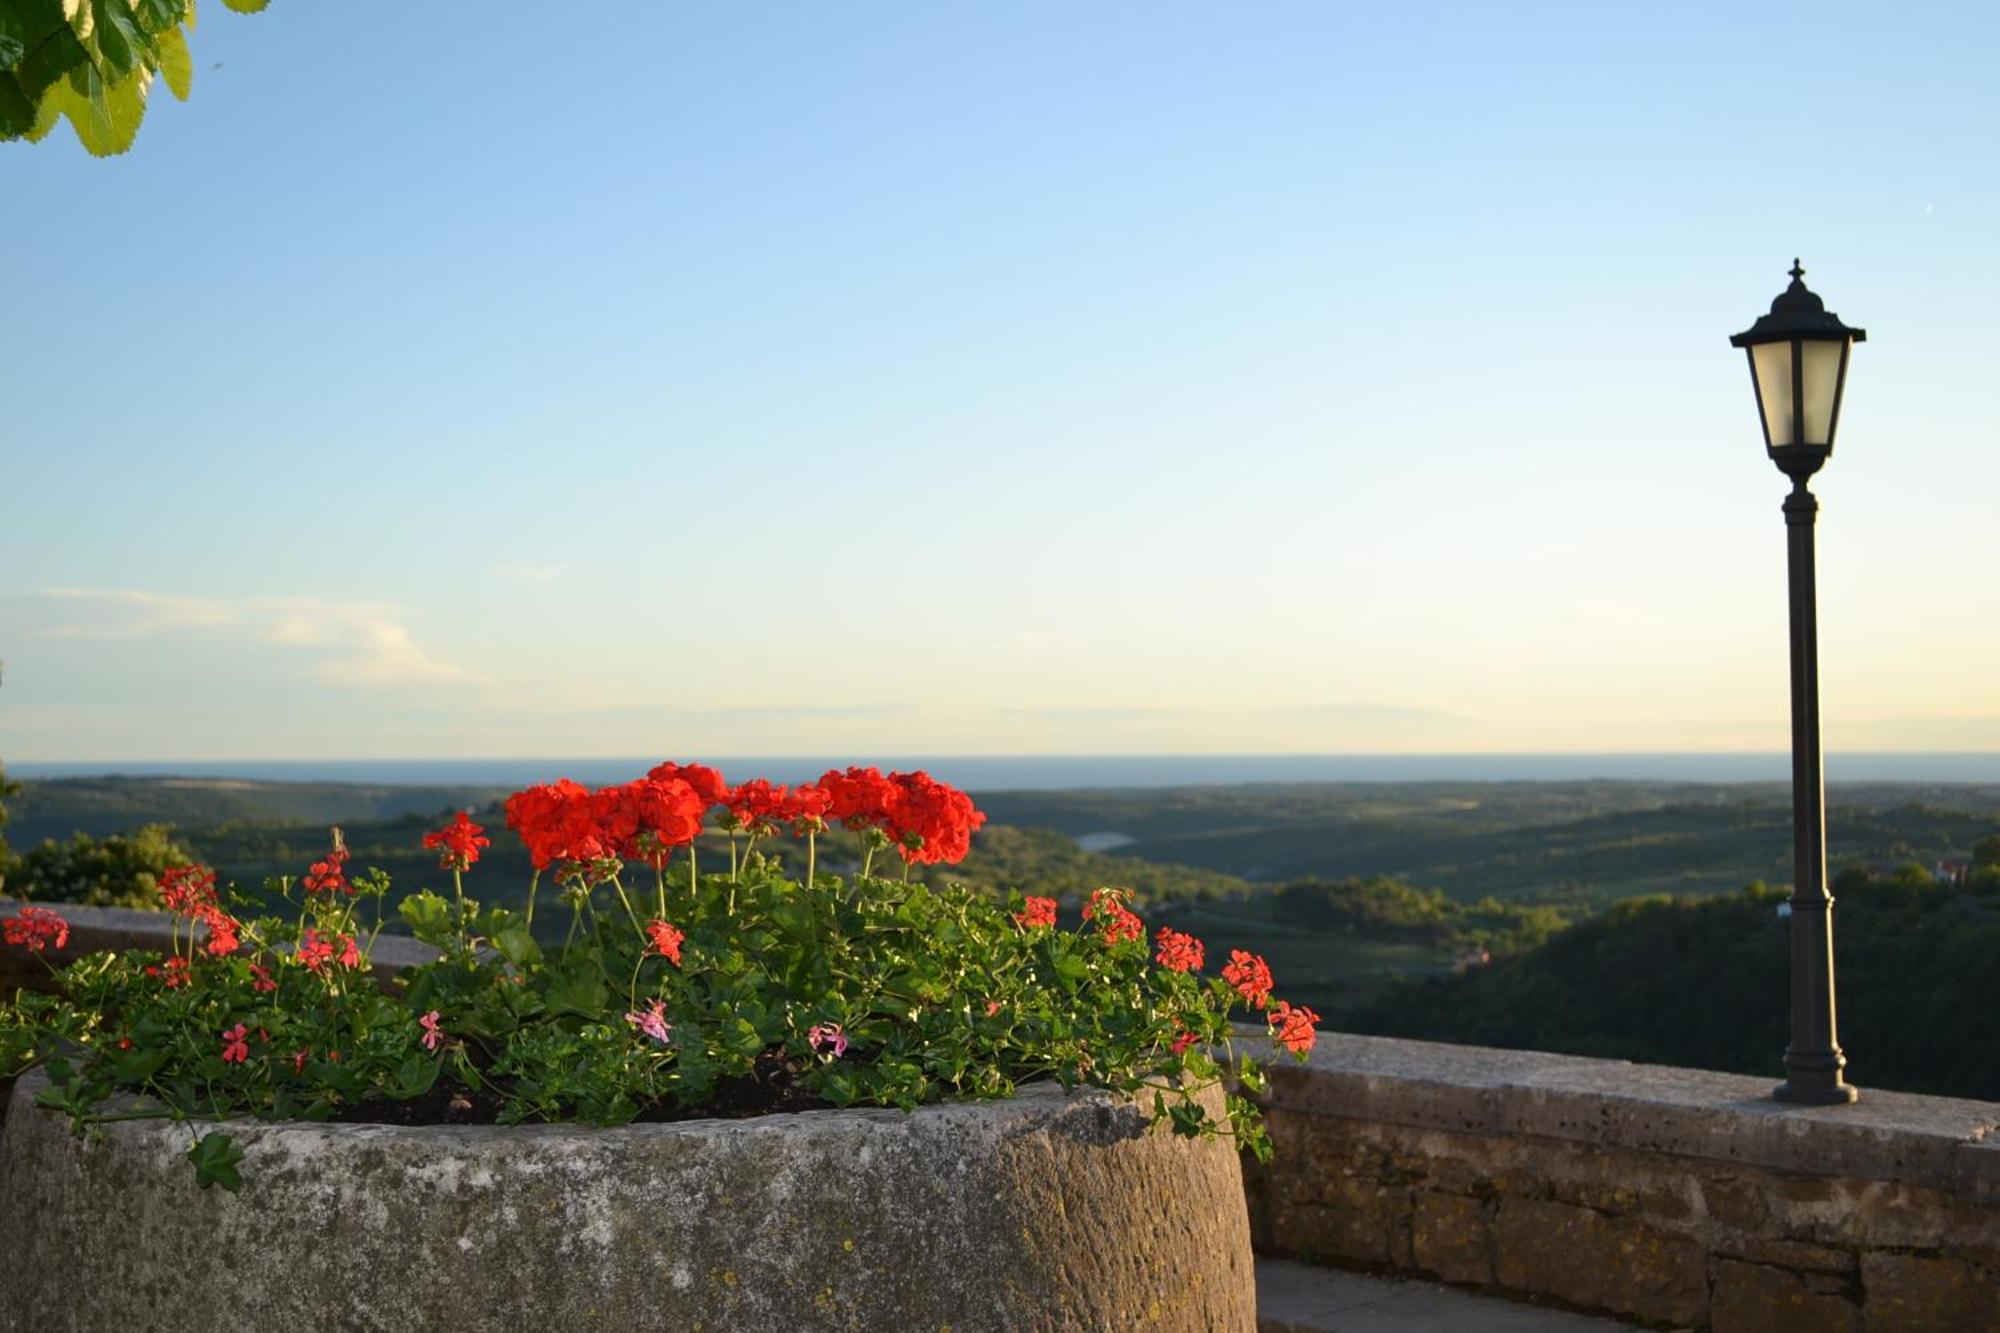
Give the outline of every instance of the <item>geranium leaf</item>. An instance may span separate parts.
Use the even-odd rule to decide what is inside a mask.
[[[198,1185],[202,1188],[218,1185],[231,1192],[239,1191],[241,1183],[238,1167],[244,1158],[244,1152],[227,1134],[212,1132],[197,1139],[186,1155],[195,1164]]]

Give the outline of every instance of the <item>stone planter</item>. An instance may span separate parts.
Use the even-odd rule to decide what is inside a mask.
[[[30,1105],[42,1077],[21,1078],[0,1146],[0,1330],[585,1330],[1191,1330],[1249,1333],[1255,1325],[1252,1260],[1237,1155],[1225,1139],[1194,1143],[1146,1127],[1137,1108],[1111,1094],[1035,1087],[1006,1102],[618,1127],[409,1127],[240,1122],[227,1128],[246,1152],[241,1193],[198,1189],[187,1160],[190,1128],[150,1119],[112,1123],[80,1141],[62,1116]]]

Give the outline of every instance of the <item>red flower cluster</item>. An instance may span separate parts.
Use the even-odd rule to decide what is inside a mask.
[[[0,934],[6,944],[38,953],[51,946],[59,950],[66,946],[69,934],[69,926],[65,919],[53,911],[36,906],[25,906],[17,916],[0,923]]]
[[[241,924],[219,906],[213,870],[199,865],[184,865],[169,868],[162,874],[159,886],[164,903],[169,910],[193,922],[199,922],[207,927],[205,950],[213,956],[220,957],[233,953],[240,947]]]
[[[1178,972],[1196,972],[1202,968],[1204,960],[1204,945],[1198,938],[1170,927],[1162,927],[1156,937],[1157,951],[1156,960],[1162,967]]]
[[[176,956],[165,960],[164,965],[148,965],[144,970],[146,975],[162,980],[167,989],[174,989],[193,984],[189,959]]]
[[[828,798],[827,819],[841,824],[852,831],[884,827],[893,813],[900,798],[897,787],[875,767],[864,768],[851,766],[844,770],[830,770],[819,779],[816,785]]]
[[[1143,921],[1126,907],[1125,902],[1131,890],[1111,888],[1098,888],[1083,909],[1083,918],[1087,921],[1098,921],[1103,943],[1108,947],[1127,940],[1144,940]]]
[[[193,916],[200,906],[216,904],[215,874],[211,869],[198,865],[182,865],[165,869],[159,881],[159,888],[165,907],[172,912]]]
[[[657,919],[650,922],[645,929],[652,950],[678,967],[681,962],[681,947],[685,937],[684,933],[669,923]]]
[[[1199,1041],[1198,1035],[1193,1032],[1183,1030],[1176,1036],[1171,1045],[1171,1053],[1177,1056]]]
[[[662,868],[674,848],[691,844],[701,832],[702,818],[709,804],[687,781],[679,778],[648,778],[598,791],[589,798],[599,823],[602,839],[613,856]]]
[[[1013,914],[1014,921],[1024,929],[1055,926],[1057,917],[1057,903],[1055,899],[1047,897],[1027,896],[1023,911]]]
[[[564,778],[555,783],[530,787],[509,797],[504,805],[508,826],[522,838],[537,871],[559,862],[581,864],[609,857],[610,849],[598,826],[591,792],[580,784]]]
[[[826,772],[815,785],[827,798],[826,818],[851,830],[876,829],[887,837],[907,863],[956,863],[969,852],[971,835],[987,821],[966,793],[934,779],[924,772],[882,774],[876,767],[852,767]]]
[[[1267,1016],[1274,1039],[1297,1055],[1308,1055],[1316,1042],[1315,1025],[1321,1017],[1307,1007],[1295,1007],[1282,999],[1273,1005]]]
[[[647,779],[657,781],[679,780],[686,783],[702,801],[704,810],[726,801],[729,788],[721,773],[713,768],[698,764],[678,764],[664,761],[647,772]]]
[[[226,1063],[242,1063],[247,1060],[249,1053],[246,1025],[240,1022],[232,1028],[221,1033],[224,1043],[221,1059]]]
[[[1222,969],[1223,979],[1239,993],[1248,1004],[1263,1009],[1269,1000],[1273,984],[1270,968],[1263,958],[1240,949],[1232,950],[1230,962]]]
[[[529,788],[510,796],[505,804],[507,824],[522,838],[538,871],[560,862],[574,867],[618,858],[661,866],[674,848],[692,843],[701,830],[701,818],[711,803],[707,796],[715,770],[699,770],[700,788],[683,776],[658,776],[673,765],[660,765],[646,779],[592,791],[568,779]]]
[[[355,939],[350,935],[336,933],[323,935],[315,928],[308,927],[303,932],[296,951],[297,958],[308,970],[318,974],[330,962],[349,969],[361,967],[362,959]]]
[[[333,833],[333,846],[326,858],[312,863],[303,881],[304,890],[309,894],[338,892],[353,895],[354,889],[345,874],[344,867],[349,855],[338,829]]]
[[[885,829],[905,862],[958,864],[969,852],[971,835],[987,822],[985,814],[976,809],[968,794],[919,772],[890,774],[900,796]]]
[[[468,812],[458,811],[453,821],[425,835],[422,841],[423,849],[440,851],[440,869],[465,871],[478,861],[482,850],[491,845],[482,826],[471,822]]]

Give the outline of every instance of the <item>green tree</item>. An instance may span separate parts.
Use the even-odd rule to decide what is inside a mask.
[[[163,80],[178,99],[188,98],[194,72],[186,35],[195,25],[195,0],[0,0],[0,139],[42,140],[60,119],[67,119],[84,148],[96,157],[122,153],[131,146],[143,118],[154,80]],[[241,12],[262,11],[270,0],[222,0],[228,8]]]
[[[113,835],[99,840],[78,832],[69,842],[46,841],[18,857],[11,890],[19,897],[42,902],[68,902],[91,906],[160,907],[158,881],[167,868],[196,861],[194,854],[173,841],[165,825],[148,825],[131,835]]]

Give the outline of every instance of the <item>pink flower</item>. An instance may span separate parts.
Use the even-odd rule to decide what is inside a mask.
[[[839,1024],[820,1024],[811,1028],[808,1033],[808,1041],[812,1048],[816,1051],[828,1046],[832,1048],[833,1055],[837,1059],[843,1056],[849,1045],[849,1041]]]
[[[424,1033],[421,1039],[426,1050],[434,1052],[445,1037],[438,1025],[440,1014],[438,1010],[432,1010],[422,1016],[419,1021]]]
[[[671,1025],[664,1020],[664,1001],[655,998],[644,1012],[628,1012],[625,1016],[626,1021],[657,1043],[664,1045],[668,1044]]]
[[[249,1049],[246,1038],[247,1026],[240,1022],[231,1029],[221,1032],[224,1043],[222,1058],[225,1063],[242,1063],[247,1060]]]

